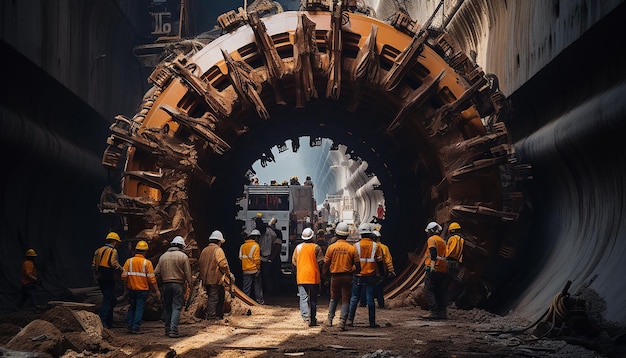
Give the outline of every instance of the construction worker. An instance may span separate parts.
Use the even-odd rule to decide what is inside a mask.
[[[465,240],[461,233],[461,228],[460,224],[456,222],[452,222],[448,227],[448,238],[446,244],[446,259],[447,269],[451,286],[450,298],[455,300],[462,288],[461,282],[462,278],[460,274],[460,270],[463,258],[463,253]]]
[[[378,305],[378,307],[382,309],[385,308],[384,293],[384,286],[386,278],[392,278],[396,277],[396,275],[393,264],[393,260],[389,249],[387,245],[381,242],[381,233],[377,230],[372,231],[376,242],[381,248],[383,256],[384,267],[384,271],[382,275],[380,275],[376,287],[376,298]]]
[[[282,264],[280,255],[282,250],[283,235],[282,231],[278,228],[276,226],[278,220],[274,217],[268,222],[268,228],[274,232],[277,238],[273,241],[272,248],[272,252],[268,260],[270,264],[270,278],[277,288],[278,283],[281,282],[282,274],[281,267],[282,269]]]
[[[37,310],[38,308],[36,298],[36,286],[39,280],[36,267],[34,262],[38,256],[34,249],[31,248],[25,251],[25,258],[21,267],[21,277],[20,279],[22,287],[21,295],[18,307],[23,308],[25,303],[29,303],[33,310]]]
[[[254,228],[247,236],[244,242],[240,247],[239,254],[239,258],[241,261],[243,277],[242,284],[242,291],[248,296],[252,298],[252,289],[254,285],[254,297],[257,303],[264,304],[261,273],[261,268],[260,247],[257,242],[261,235],[260,231]]]
[[[355,246],[347,242],[347,238],[349,235],[349,228],[348,224],[344,222],[339,222],[335,229],[335,241],[328,248],[324,257],[324,261],[322,271],[324,275],[329,272],[331,276],[330,287],[330,296],[327,325],[332,327],[337,305],[341,301],[340,324],[340,328],[344,331],[349,311],[351,293],[353,281],[353,275],[359,273],[361,268],[359,257]]]
[[[191,288],[192,282],[192,276],[189,258],[183,250],[186,246],[184,239],[180,236],[176,236],[170,243],[170,247],[159,259],[154,271],[157,281],[162,283],[163,307],[163,317],[165,325],[165,335],[169,337],[175,338],[180,336],[178,328],[180,316],[186,290]]]
[[[368,328],[377,328],[381,327],[376,322],[376,308],[374,302],[374,298],[376,294],[376,285],[378,278],[378,273],[383,271],[383,255],[380,245],[373,241],[373,235],[370,223],[364,222],[359,225],[358,232],[362,238],[355,245],[361,265],[361,270],[355,277],[353,284],[348,318],[346,322],[346,326],[352,326],[362,291],[365,290],[369,322]]]
[[[223,309],[225,298],[225,282],[234,282],[234,275],[231,273],[227,259],[221,246],[226,241],[221,231],[216,230],[211,233],[209,240],[209,245],[202,250],[199,260],[200,277],[206,290],[207,298],[207,304],[205,316],[205,320],[219,320],[223,319],[224,313]]]
[[[92,269],[103,297],[99,312],[99,315],[103,325],[108,328],[113,328],[113,309],[117,303],[117,299],[115,291],[115,286],[119,276],[123,269],[118,260],[118,253],[116,248],[121,242],[120,236],[115,232],[109,232],[106,237],[106,244],[95,251],[92,262]]]
[[[145,254],[149,247],[146,241],[141,240],[136,243],[134,257],[127,259],[123,267],[123,271],[121,277],[125,283],[126,293],[130,301],[130,305],[128,309],[126,319],[127,329],[127,333],[135,334],[139,334],[145,304],[151,286],[155,293],[157,301],[160,301],[161,297],[154,272],[153,266],[151,261],[145,258]]]
[[[447,269],[445,256],[446,252],[446,242],[438,235],[442,232],[442,228],[437,222],[429,222],[425,230],[428,236],[427,244],[428,250],[425,260],[425,264],[426,276],[424,286],[424,290],[428,303],[430,313],[421,317],[425,319],[447,319],[446,311],[447,307]]]
[[[313,240],[315,233],[311,228],[305,228],[302,232],[301,237],[303,242],[297,245],[293,252],[292,263],[296,271],[296,281],[298,288],[300,312],[302,318],[310,327],[319,325],[316,317],[317,309],[317,299],[321,280],[320,267],[324,259],[321,247]]]
[[[255,219],[255,228],[259,231],[261,235],[258,240],[258,243],[260,247],[261,271],[263,289],[264,295],[270,295],[276,292],[276,282],[273,281],[275,266],[273,266],[273,261],[277,260],[277,257],[280,253],[282,246],[282,240],[278,238],[276,232],[270,228],[268,224],[263,220],[262,215],[259,213]]]

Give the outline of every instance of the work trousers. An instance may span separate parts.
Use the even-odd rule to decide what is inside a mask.
[[[317,298],[319,291],[319,284],[298,284],[299,303],[301,316],[304,320],[308,320],[311,322],[316,322],[317,302]]]
[[[140,328],[145,304],[147,296],[149,291],[145,290],[133,290],[129,289],[129,293],[130,305],[127,312],[126,318],[127,328],[133,332],[139,332]]]
[[[225,291],[223,286],[217,284],[215,285],[205,285],[205,289],[207,294],[207,307],[205,317],[207,320],[216,319],[223,319],[223,310],[225,295]]]
[[[25,303],[27,303],[26,308],[30,305],[33,309],[37,309],[36,296],[36,283],[30,283],[22,286],[21,296],[19,306],[20,309],[25,308]]]
[[[115,279],[106,277],[99,277],[98,280],[98,284],[100,289],[102,293],[102,301],[99,312],[99,316],[102,322],[105,327],[110,328],[113,326],[113,310],[117,302],[117,298],[115,294]]]
[[[424,284],[424,293],[425,293],[430,311],[439,313],[440,311],[445,313],[447,306],[447,296],[448,274],[436,271],[427,272]]]
[[[243,276],[242,291],[248,296],[255,299],[257,303],[264,304],[263,292],[261,275],[257,275],[256,273],[252,274],[248,274],[244,273]],[[254,298],[252,295],[252,291],[254,285]]]
[[[330,291],[330,299],[328,315],[328,320],[332,321],[335,315],[337,304],[341,303],[340,321],[346,321],[349,311],[351,294],[353,282],[353,273],[338,273],[336,274],[331,274]]]
[[[184,289],[183,284],[179,283],[170,282],[163,284],[162,292],[163,300],[163,317],[165,325],[165,334],[178,333],[178,328],[183,302]]]
[[[356,276],[353,281],[348,320],[354,320],[358,304],[363,290],[365,290],[367,307],[368,307],[368,316],[370,325],[376,325],[376,309],[374,301],[376,290],[377,276],[373,275],[371,276]]]

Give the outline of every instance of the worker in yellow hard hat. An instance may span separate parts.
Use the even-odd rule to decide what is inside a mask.
[[[141,240],[136,243],[134,257],[127,259],[123,267],[123,271],[121,277],[125,284],[125,293],[129,298],[130,302],[130,306],[127,311],[126,322],[128,333],[135,334],[140,333],[140,328],[145,304],[151,286],[156,294],[157,301],[161,301],[161,295],[157,283],[152,262],[145,258],[145,254],[149,247],[147,241]]]
[[[115,291],[116,281],[119,281],[119,276],[124,269],[120,264],[118,258],[117,246],[121,243],[121,237],[115,232],[109,232],[105,238],[106,244],[95,251],[92,262],[92,268],[95,278],[103,296],[100,308],[99,313],[103,326],[109,328],[113,328],[113,309],[117,302]]]
[[[454,300],[458,297],[462,290],[462,270],[463,255],[465,240],[461,231],[461,225],[457,222],[451,222],[448,227],[448,237],[446,243],[446,261],[450,282],[448,286],[449,291],[449,299]]]
[[[36,285],[38,282],[37,270],[34,262],[38,255],[37,254],[34,249],[31,248],[25,251],[25,258],[22,264],[21,271],[21,279],[22,291],[19,304],[19,308],[24,308],[24,304],[27,303],[31,306],[33,310],[37,310],[36,291]]]

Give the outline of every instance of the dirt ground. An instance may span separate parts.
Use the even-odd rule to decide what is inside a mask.
[[[538,339],[531,335],[532,329],[516,333],[506,333],[527,327],[530,322],[513,315],[501,317],[480,309],[462,310],[451,307],[446,321],[430,321],[419,318],[428,312],[414,305],[406,304],[407,297],[387,301],[389,308],[377,309],[377,321],[381,328],[368,328],[367,309],[359,306],[353,326],[342,332],[337,326],[327,326],[328,296],[320,296],[317,316],[322,325],[310,328],[299,316],[298,299],[294,291],[293,296],[267,298],[264,306],[247,306],[237,299],[233,300],[231,313],[219,321],[207,321],[194,317],[199,305],[193,306],[182,314],[180,332],[183,336],[178,339],[165,336],[162,321],[144,321],[141,334],[135,335],[127,334],[124,322],[125,305],[117,305],[115,323],[121,328],[103,329],[94,313],[67,308],[58,306],[41,313],[14,312],[0,316],[0,355],[19,356],[17,352],[45,352],[26,356],[97,357],[277,357],[293,356],[314,357],[365,357],[370,358],[397,357],[626,357],[623,331],[621,335],[621,345],[610,339],[580,340]],[[50,327],[41,327],[45,335],[33,330],[20,345],[18,341],[20,329],[34,320],[46,320],[58,328],[61,337],[57,348],[46,348],[40,344],[55,337]],[[92,327],[99,325],[99,330]]]

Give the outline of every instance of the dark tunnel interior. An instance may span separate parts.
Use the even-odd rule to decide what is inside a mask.
[[[518,161],[532,166],[532,179],[521,183],[518,189],[524,193],[523,207],[515,223],[452,215],[444,218],[462,220],[478,243],[496,246],[487,258],[476,251],[474,259],[481,272],[481,282],[490,282],[480,304],[503,315],[513,309],[537,317],[567,280],[574,281],[573,290],[589,285],[607,302],[606,316],[620,324],[626,322],[623,277],[626,271],[622,262],[626,252],[625,204],[626,200],[626,155],[621,134],[626,130],[625,80],[626,58],[619,46],[603,46],[597,39],[619,45],[626,8],[621,4],[509,96],[512,111],[504,121]],[[122,187],[121,168],[109,171],[101,165],[113,117],[107,118],[3,40],[0,45],[6,64],[2,69],[4,84],[0,92],[0,146],[4,155],[0,187],[0,303],[3,309],[11,309],[19,289],[18,269],[24,251],[32,246],[39,253],[42,276],[52,294],[66,296],[67,288],[91,285],[90,258],[109,230],[118,230],[127,241],[133,239],[117,216],[99,213],[98,204],[104,186]],[[377,175],[385,198],[387,218],[383,231],[400,270],[413,268],[407,253],[422,251],[425,240],[423,227],[446,202],[432,193],[449,169],[440,163],[443,150],[432,145],[426,133],[409,126],[391,136],[385,132],[401,100],[368,93],[356,112],[346,110],[353,88],[348,82],[342,89],[342,100],[325,99],[322,92],[304,108],[274,105],[272,88],[263,88],[262,97],[271,115],[269,120],[260,120],[254,109],[239,111],[228,129],[221,129],[232,149],[220,156],[207,151],[198,158],[201,169],[216,178],[211,186],[194,177],[188,183],[189,208],[193,216],[194,235],[200,247],[206,246],[208,234],[215,229],[223,230],[227,239],[225,249],[232,267],[237,273],[240,223],[233,219],[238,211],[234,203],[247,179],[244,175],[254,161],[278,143],[301,136],[322,137],[347,146],[368,165],[367,172]],[[130,85],[134,104],[107,110],[132,117],[151,84],[145,84],[146,73],[131,56],[124,60],[143,77]],[[493,188],[492,177],[477,178],[479,195]],[[507,243],[511,243],[514,257],[491,255]],[[329,167],[315,165],[310,172],[319,178]],[[245,133],[235,136],[232,127],[245,126]],[[287,89],[288,102],[295,102],[293,88]],[[130,253],[124,247],[119,254],[126,256]]]

